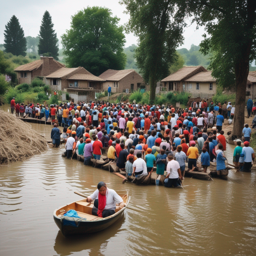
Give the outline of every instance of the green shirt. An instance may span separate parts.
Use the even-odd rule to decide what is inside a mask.
[[[236,146],[235,150],[234,148],[234,152],[233,156],[240,155],[242,151],[242,147],[240,146]]]
[[[80,143],[78,146],[78,153],[79,155],[83,155],[84,153],[84,149],[85,143]]]

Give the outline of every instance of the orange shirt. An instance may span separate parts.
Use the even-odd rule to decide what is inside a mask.
[[[222,145],[223,147],[224,152],[226,149],[226,139],[224,135],[219,135],[217,138]]]
[[[63,109],[63,118],[68,118],[69,114],[69,109]]]
[[[144,127],[145,130],[149,130],[151,122],[149,118],[145,118]]]

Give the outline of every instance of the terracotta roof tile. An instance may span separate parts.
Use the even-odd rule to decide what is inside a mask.
[[[107,70],[99,76],[101,78],[107,81],[119,81],[125,77],[129,74],[133,72],[135,72],[136,71],[132,69],[122,70],[115,70],[109,69]]]
[[[206,71],[206,69],[202,66],[188,66],[180,69],[174,73],[170,75],[162,80],[161,80],[162,82],[175,81],[180,81],[185,79],[193,75],[194,72],[199,71]]]

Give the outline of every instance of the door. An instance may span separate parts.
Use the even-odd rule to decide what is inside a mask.
[[[134,84],[131,84],[131,92],[135,91],[134,90]]]

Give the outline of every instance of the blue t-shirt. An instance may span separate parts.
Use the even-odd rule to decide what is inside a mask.
[[[195,126],[194,125],[192,121],[189,121],[187,125],[188,128]]]
[[[145,120],[143,119],[139,122],[141,122],[141,128],[145,128],[144,127]]]
[[[214,111],[219,111],[219,106],[214,106]]]
[[[187,125],[189,121],[187,119],[182,122],[184,123],[182,124]]]
[[[180,145],[181,143],[181,139],[178,137],[177,136],[174,140],[174,142],[176,147]]]
[[[216,119],[217,119],[216,125],[218,126],[222,126],[222,124],[224,121],[224,117],[221,115],[217,115]]]
[[[147,154],[145,157],[145,159],[147,167],[151,167],[150,168],[154,166],[154,161],[156,161],[156,157],[152,154]]]
[[[249,126],[248,128],[244,127],[242,131],[242,132],[244,135],[244,137],[250,137],[251,133],[251,129]]]
[[[247,108],[252,109],[253,105],[253,103],[252,99],[248,99],[247,104]]]
[[[155,143],[156,137],[150,136],[147,140],[148,147],[151,148],[153,147]]]
[[[208,152],[204,152],[206,153],[202,153],[201,156],[201,164],[206,166],[210,166],[210,157]]]
[[[242,154],[244,154],[244,162],[252,162],[252,155],[254,152],[254,150],[250,147],[243,147]]]

